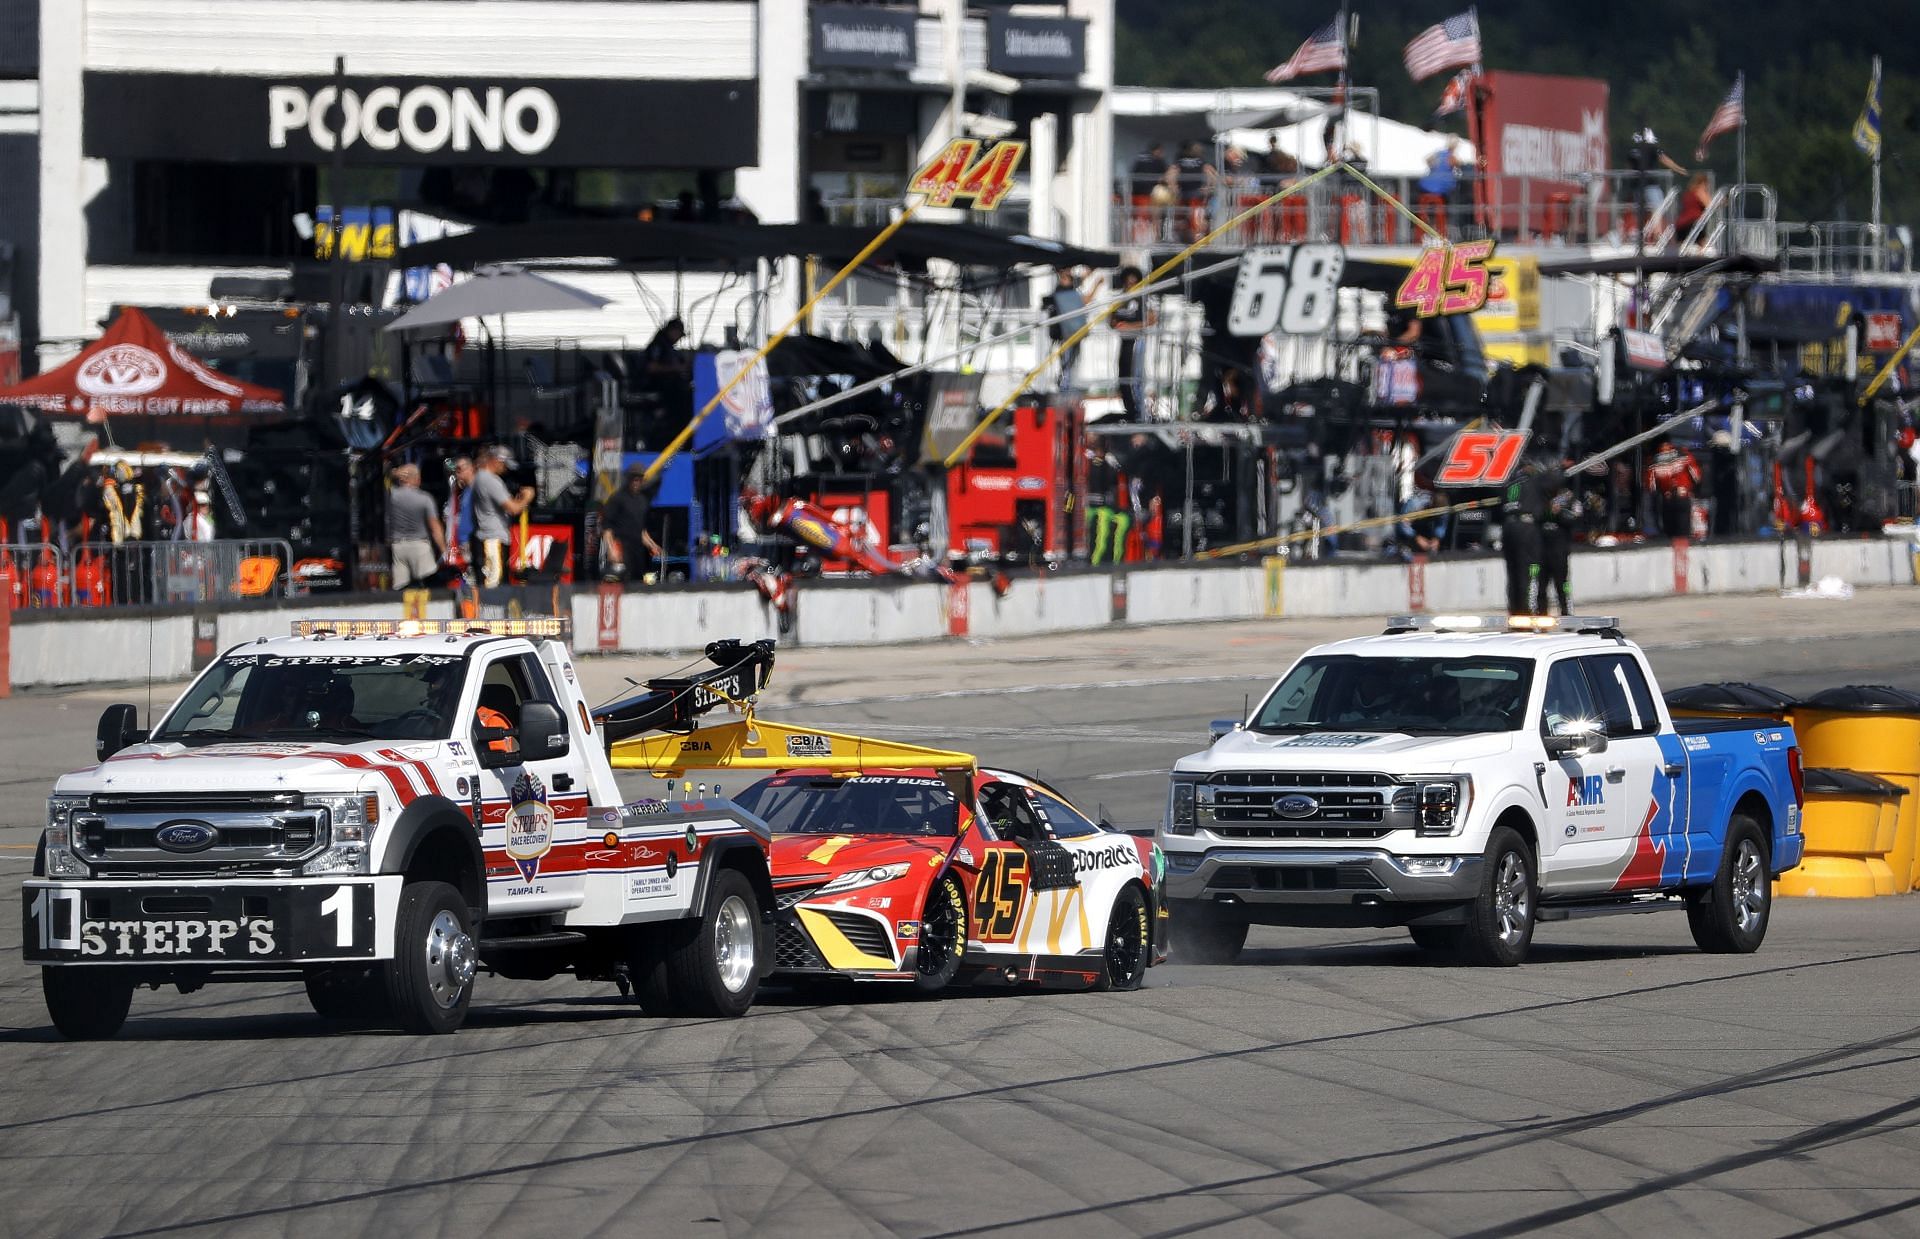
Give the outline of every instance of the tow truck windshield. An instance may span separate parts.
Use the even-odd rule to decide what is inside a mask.
[[[864,775],[845,777],[781,774],[755,783],[734,799],[766,822],[775,834],[874,836],[883,835],[950,837],[958,832],[957,800],[944,779],[932,775]]]
[[[1308,657],[1297,663],[1261,705],[1248,729],[1259,734],[1284,734],[1329,729],[1349,731],[1418,734],[1458,734],[1513,731],[1522,728],[1533,669],[1531,660],[1493,657],[1392,657],[1328,655]]]
[[[465,675],[465,655],[417,653],[368,655],[238,652],[222,658],[190,688],[151,737],[153,742],[204,745],[239,741],[430,740],[448,737]]]

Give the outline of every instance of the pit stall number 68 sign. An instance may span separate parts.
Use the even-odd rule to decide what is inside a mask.
[[[1344,250],[1337,244],[1322,243],[1252,248],[1241,255],[1228,320],[1228,331],[1238,337],[1255,337],[1277,332],[1290,335],[1317,335],[1329,331],[1333,324],[1340,278],[1344,268]]]

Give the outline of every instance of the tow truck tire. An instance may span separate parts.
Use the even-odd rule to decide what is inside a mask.
[[[941,877],[930,891],[922,914],[916,957],[915,989],[917,993],[931,995],[945,989],[957,975],[965,954],[968,929],[968,918],[965,898],[957,880],[950,874]]]
[[[392,1016],[403,1031],[418,1034],[445,1034],[458,1030],[469,1012],[477,960],[468,905],[456,889],[442,882],[425,881],[406,884],[401,893],[395,928],[395,958],[379,966]]]
[[[676,1013],[692,1016],[730,1018],[743,1015],[751,1005],[759,983],[759,904],[749,879],[737,869],[723,868],[714,871],[700,919],[670,937],[665,951],[664,968],[669,1007]]]
[[[118,970],[72,967],[42,967],[42,982],[45,1004],[56,1029],[65,1037],[75,1040],[92,1040],[110,1038],[122,1028],[129,1012],[135,982],[129,977],[118,975]]]
[[[1171,952],[1174,962],[1216,965],[1232,964],[1243,950],[1249,927],[1248,921],[1225,915],[1204,904],[1186,904],[1175,909],[1171,921]]]
[[[1118,895],[1109,915],[1104,946],[1103,968],[1092,989],[1101,992],[1137,990],[1142,986],[1151,955],[1151,924],[1145,901],[1137,887],[1127,885]]]
[[[1536,922],[1537,890],[1532,852],[1518,833],[1504,826],[1493,829],[1487,848],[1480,892],[1466,910],[1466,924],[1459,929],[1459,956],[1465,962],[1482,966],[1513,967],[1525,960]]]
[[[1734,815],[1729,822],[1725,855],[1712,885],[1689,894],[1687,909],[1689,924],[1696,945],[1704,952],[1720,954],[1745,954],[1754,952],[1763,942],[1770,918],[1772,891],[1766,845],[1758,824],[1745,815]]]
[[[388,998],[383,980],[373,968],[309,968],[303,978],[308,999],[317,1016],[332,1023],[376,1024],[390,1017]]]

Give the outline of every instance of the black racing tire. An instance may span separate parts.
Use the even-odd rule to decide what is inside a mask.
[[[365,1025],[382,1023],[392,1018],[392,1010],[383,978],[374,967],[321,967],[307,970],[303,977],[307,997],[316,1015],[329,1022]]]
[[[424,881],[406,884],[401,893],[395,926],[395,958],[380,965],[378,971],[394,1021],[407,1033],[436,1035],[450,1033],[462,1026],[470,1009],[478,948],[473,938],[470,909],[456,888],[442,882]]]
[[[964,959],[968,932],[968,918],[966,900],[958,880],[950,873],[942,876],[931,889],[922,913],[916,952],[916,969],[913,983],[916,993],[930,995],[945,989],[956,977]]]
[[[1234,963],[1243,949],[1250,926],[1246,920],[1223,913],[1206,904],[1186,903],[1175,908],[1170,919],[1170,952],[1174,963],[1224,965]]]
[[[743,1015],[749,1008],[758,989],[761,909],[750,880],[736,868],[714,870],[700,919],[668,936],[664,957],[664,977],[668,1008],[675,1013],[689,1016],[731,1018]]]
[[[46,1007],[55,1027],[64,1037],[74,1040],[94,1040],[110,1038],[119,1031],[127,1019],[135,982],[118,969],[90,967],[50,966],[42,968],[42,986]]]
[[[1480,891],[1467,907],[1467,921],[1458,934],[1459,955],[1466,963],[1495,967],[1515,967],[1525,959],[1535,927],[1538,901],[1534,856],[1524,840],[1514,829],[1503,826],[1494,828],[1485,853]]]
[[[1423,951],[1441,955],[1458,954],[1463,927],[1451,925],[1410,925],[1408,930],[1413,943]]]
[[[1102,992],[1137,990],[1143,983],[1152,954],[1151,923],[1146,903],[1138,887],[1128,884],[1117,896],[1109,915],[1106,930],[1102,970],[1092,988]]]
[[[1772,889],[1766,840],[1755,820],[1737,813],[1730,818],[1723,861],[1711,885],[1688,895],[1688,921],[1695,943],[1704,952],[1720,954],[1748,954],[1756,950],[1764,940],[1770,920]]]

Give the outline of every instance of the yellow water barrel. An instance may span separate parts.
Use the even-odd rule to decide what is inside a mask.
[[[1853,686],[1825,690],[1797,704],[1792,715],[1805,766],[1831,767],[1876,775],[1907,790],[1899,800],[1894,835],[1885,856],[1896,888],[1905,892],[1920,882],[1920,868],[1916,868],[1916,836],[1920,829],[1916,816],[1920,809],[1920,770],[1920,695],[1890,686]]]
[[[1779,894],[1844,898],[1863,898],[1890,892],[1880,889],[1891,875],[1882,854],[1884,810],[1895,798],[1891,785],[1880,779],[1841,769],[1809,768],[1803,773],[1806,796],[1803,812],[1805,854],[1800,866],[1782,875],[1776,888]],[[1872,859],[1879,859],[1886,876],[1877,873]]]
[[[1690,685],[1665,693],[1665,701],[1673,717],[1742,717],[1763,718],[1789,723],[1796,699],[1771,687],[1747,682],[1720,682]]]

